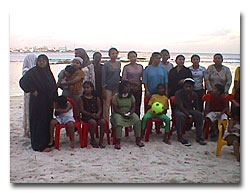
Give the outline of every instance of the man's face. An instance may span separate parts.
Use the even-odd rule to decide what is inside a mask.
[[[183,87],[186,93],[191,93],[193,89],[193,84],[188,82],[184,83],[184,86]]]

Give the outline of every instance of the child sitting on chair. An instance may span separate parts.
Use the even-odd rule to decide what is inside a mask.
[[[153,94],[148,104],[148,109],[149,109],[145,115],[144,116],[142,122],[142,137],[143,137],[145,133],[145,129],[147,124],[147,121],[151,118],[157,118],[162,119],[165,123],[165,132],[163,142],[168,144],[170,145],[171,143],[169,138],[170,124],[170,119],[166,114],[169,107],[168,103],[168,99],[166,95],[165,94],[165,85],[163,84],[158,84],[157,86],[157,90],[158,94]],[[164,105],[164,111],[160,113],[156,114],[151,107],[151,110],[150,107],[156,102],[158,102]]]
[[[212,93],[208,94],[209,95],[206,106],[206,110],[205,111],[209,113],[206,116],[207,119],[211,126],[210,133],[210,137],[212,141],[217,141],[218,136],[217,131],[217,121],[220,120],[225,120],[227,119],[227,115],[225,114],[228,110],[228,108],[226,102],[224,98],[224,86],[220,85],[221,84],[216,84],[214,88]]]
[[[69,133],[71,141],[71,147],[74,148],[75,146],[75,140],[74,125],[75,121],[73,116],[73,112],[72,105],[68,102],[66,97],[62,95],[58,97],[55,102],[55,114],[56,118],[51,120],[50,125],[50,141],[48,145],[51,146],[53,146],[54,140],[54,131],[56,124],[66,124],[67,126],[67,132]]]
[[[228,128],[225,133],[223,138],[224,138],[225,141],[227,141],[227,145],[229,146],[233,145],[234,153],[237,159],[237,161],[240,161],[240,107],[235,107],[232,111],[232,117],[230,121],[229,122]]]

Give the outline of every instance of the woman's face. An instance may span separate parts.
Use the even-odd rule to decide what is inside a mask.
[[[73,59],[72,64],[78,71],[80,69],[81,65],[79,61],[78,60],[74,60]]]
[[[130,53],[128,57],[128,58],[131,64],[132,63],[136,63],[137,59],[137,57],[135,53]]]
[[[156,55],[153,59],[153,63],[154,65],[158,65],[161,61],[161,55]]]
[[[165,51],[166,52],[162,52],[162,61],[166,61],[170,58],[169,54]]]
[[[184,57],[178,57],[176,60],[176,64],[179,65],[184,65],[185,59]]]
[[[193,57],[191,62],[194,64],[199,64],[200,60],[199,58],[195,56],[196,57]]]
[[[101,61],[102,55],[100,54],[96,54],[93,59],[93,61],[95,64],[99,64]]]
[[[213,62],[216,64],[222,64],[223,60],[221,57],[222,56],[217,55],[215,56],[214,57]]]
[[[118,56],[118,52],[115,50],[111,50],[110,54],[109,55],[112,60],[116,60]]]
[[[47,65],[47,61],[44,57],[40,57],[39,59],[38,57],[37,63],[40,68],[45,68],[48,64]]]

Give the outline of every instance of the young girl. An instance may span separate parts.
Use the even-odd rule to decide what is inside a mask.
[[[167,71],[168,74],[169,72],[173,67],[173,64],[168,61],[170,58],[170,54],[168,50],[167,49],[163,49],[162,51],[161,49],[162,60],[160,64],[164,65],[166,67]]]
[[[201,112],[203,112],[203,103],[202,98],[205,93],[204,87],[203,85],[204,77],[206,72],[206,68],[202,66],[199,65],[200,60],[200,56],[198,55],[192,55],[191,57],[191,61],[193,65],[188,68],[191,70],[193,78],[195,82],[194,86],[194,90],[192,91],[196,92],[196,93],[198,97],[198,110]]]
[[[168,107],[168,99],[166,95],[165,94],[165,85],[163,84],[158,84],[157,88],[158,92],[158,94],[153,94],[148,104],[148,109],[156,102],[159,102],[164,105],[164,110],[163,112],[159,114],[155,114],[152,109],[148,110],[147,112],[144,116],[142,122],[142,137],[144,136],[145,130],[147,123],[148,119],[153,118],[157,118],[162,119],[165,123],[165,132],[163,142],[168,144],[170,145],[171,143],[169,139],[170,123],[170,118],[166,115]]]
[[[51,146],[55,145],[54,144],[54,132],[56,124],[66,124],[67,126],[67,133],[71,134],[70,135],[71,143],[71,148],[74,148],[75,146],[75,140],[74,125],[75,121],[73,115],[73,110],[71,104],[68,102],[66,97],[62,95],[58,97],[55,102],[55,112],[56,118],[51,120],[50,123],[50,141],[48,145]]]
[[[141,141],[141,122],[138,116],[135,112],[135,100],[134,96],[130,93],[130,83],[127,81],[122,81],[119,86],[119,92],[114,98],[112,102],[113,108],[113,112],[111,118],[111,122],[113,127],[116,131],[117,144],[115,145],[115,149],[120,149],[121,147],[120,143],[122,134],[122,128],[124,127],[128,127],[133,126],[135,133],[136,141],[136,145],[140,147],[143,147],[144,145]]]
[[[224,98],[224,86],[220,85],[221,84],[216,84],[213,89],[213,92],[208,94],[209,96],[207,102],[205,111],[209,114],[206,115],[206,117],[210,123],[211,127],[210,132],[210,137],[212,141],[217,141],[217,123],[218,120],[223,120],[227,119],[227,115],[225,114],[228,110],[228,108],[226,102]]]
[[[123,73],[122,80],[126,80],[130,82],[131,87],[131,91],[136,100],[136,109],[135,111],[140,118],[141,96],[142,98],[142,82],[143,70],[143,66],[140,64],[138,64],[136,63],[137,59],[137,53],[134,51],[130,51],[128,54],[128,58],[130,62],[129,64],[125,65],[123,69]]]
[[[235,107],[232,112],[232,118],[229,122],[228,130],[225,133],[223,138],[227,141],[227,145],[229,146],[233,145],[234,153],[237,159],[237,161],[240,161],[240,126],[240,107]]]
[[[91,139],[90,144],[95,148],[105,148],[105,146],[103,143],[103,139],[106,129],[106,122],[102,117],[102,106],[100,98],[95,95],[94,92],[94,86],[92,82],[90,81],[85,81],[83,85],[83,87],[84,91],[82,97],[81,95],[81,100],[79,100],[79,107],[82,121],[90,124],[90,133]],[[97,143],[94,136],[96,132],[97,126],[97,124],[100,125],[100,135],[99,144],[97,144]]]

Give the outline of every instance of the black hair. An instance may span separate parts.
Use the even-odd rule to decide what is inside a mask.
[[[167,49],[163,49],[163,51],[162,49],[160,53],[162,54],[163,52],[167,52],[168,54],[169,55],[170,55],[169,51]]]
[[[200,56],[196,54],[193,54],[191,57],[191,62],[195,56],[196,57],[200,60]]]
[[[219,84],[215,84],[215,86],[218,90],[220,94],[223,94],[225,91],[225,87],[223,85]]]
[[[61,95],[57,97],[55,101],[57,103],[60,108],[65,109],[67,106],[67,97],[66,97],[62,95]]]
[[[176,60],[180,57],[183,57],[185,59],[184,55],[177,55],[175,60]]]
[[[72,75],[77,71],[75,67],[71,65],[67,65],[65,68],[65,72],[66,71]]]
[[[83,90],[85,85],[89,85],[92,89],[92,93],[90,93],[94,96],[97,96],[96,93],[94,86],[94,84],[90,81],[85,81],[83,84],[82,88],[83,86]],[[84,95],[84,92],[83,93]]]
[[[93,59],[95,56],[95,55],[100,54],[101,56],[103,55],[99,52],[95,52],[93,55]]]
[[[216,53],[216,55],[215,53],[213,57],[215,58],[215,56],[220,56],[223,61],[223,57],[222,54],[218,53]]]
[[[119,85],[119,90],[118,91],[120,99],[122,96],[122,91],[124,90],[125,86],[131,85],[130,84],[130,82],[126,80],[122,80]],[[130,91],[129,91],[127,99],[128,98],[132,97],[130,96],[132,95]]]
[[[234,107],[232,110],[232,117],[239,116],[240,118],[240,107]]]
[[[128,59],[130,54],[135,54],[137,57],[137,53],[134,51],[129,51],[127,55]]]
[[[110,56],[112,50],[114,50],[118,53],[120,51],[116,50],[118,49],[113,47],[109,49],[108,54]]]
[[[154,58],[159,55],[161,56],[161,53],[159,52],[153,52],[151,56],[153,58]]]

